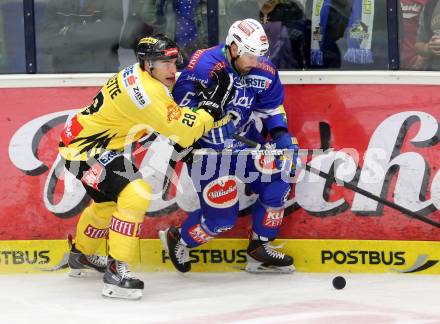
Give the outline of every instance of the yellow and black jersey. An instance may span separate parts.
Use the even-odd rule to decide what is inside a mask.
[[[161,134],[171,139],[182,147],[188,147],[213,127],[213,118],[202,109],[195,112],[188,108],[177,106],[170,94],[169,89],[147,72],[143,71],[137,63],[126,68],[108,80],[89,107],[84,108],[67,123],[62,133],[59,148],[61,156],[68,160],[86,160],[107,150],[123,151],[124,147],[138,140],[143,136],[153,131]]]

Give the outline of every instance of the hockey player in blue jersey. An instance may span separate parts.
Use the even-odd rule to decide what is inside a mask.
[[[284,216],[284,204],[290,192],[290,184],[288,180],[294,173],[298,155],[279,156],[275,158],[270,156],[241,155],[237,153],[246,148],[245,144],[233,139],[232,134],[238,134],[268,147],[279,149],[287,149],[291,152],[298,152],[297,140],[288,132],[285,112],[283,107],[284,93],[277,70],[267,58],[269,47],[268,39],[260,23],[252,19],[247,19],[231,24],[225,43],[211,48],[196,51],[177,81],[173,91],[174,100],[181,106],[197,107],[211,87],[213,71],[224,69],[234,77],[235,93],[224,106],[225,117],[216,123],[216,127],[204,135],[198,142],[199,147],[217,150],[230,149],[237,154],[220,154],[213,159],[213,155],[204,155],[202,160],[187,167],[199,196],[201,208],[189,214],[181,228],[171,227],[158,233],[177,271],[186,272],[190,270],[189,249],[207,242],[219,234],[232,228],[237,220],[239,210],[237,181],[246,182],[258,197],[252,209],[252,232],[247,250],[247,261],[246,270],[250,272],[294,272],[293,258],[275,249],[270,242],[277,237]],[[288,164],[287,178],[282,176]],[[197,84],[205,86],[201,88]]]

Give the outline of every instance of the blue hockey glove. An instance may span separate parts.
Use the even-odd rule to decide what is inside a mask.
[[[231,119],[231,115],[227,114],[226,116],[219,120],[215,122],[213,128],[205,134],[200,140],[203,144],[203,147],[207,147],[221,150],[227,147],[230,142],[232,144],[233,137],[232,137],[235,132],[235,126]]]
[[[300,164],[300,161],[298,153],[299,149],[297,139],[287,132],[279,132],[272,139],[270,143],[275,146],[275,149],[282,149],[286,150],[285,154],[276,156],[275,163],[278,169],[288,171],[292,177],[295,175],[295,171]]]

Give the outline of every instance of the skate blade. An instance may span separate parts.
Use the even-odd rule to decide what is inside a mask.
[[[69,277],[78,278],[86,278],[99,276],[100,274],[103,275],[102,273],[96,270],[92,269],[70,269],[70,271],[68,275]]]
[[[287,266],[276,266],[272,265],[266,266],[262,264],[264,263],[258,262],[248,262],[244,270],[250,273],[277,273],[286,274],[294,272],[296,270],[294,266],[293,265]]]
[[[102,294],[104,297],[115,298],[134,300],[138,300],[142,298],[142,290],[140,289],[135,289],[121,288],[117,286],[109,284],[104,283],[104,287],[102,291]]]
[[[162,243],[164,250],[168,252],[169,250],[167,240],[167,231],[163,230],[164,231],[159,231],[159,237]]]

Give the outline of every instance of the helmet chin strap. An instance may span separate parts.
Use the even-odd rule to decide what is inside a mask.
[[[231,58],[231,64],[234,70],[240,75],[241,75],[240,71],[237,69],[236,65],[236,61],[239,57],[239,55],[238,55],[235,57],[233,57],[230,46],[227,46],[227,49]]]
[[[152,60],[149,59],[148,62],[148,66],[150,70],[150,72],[154,69],[154,65]]]

